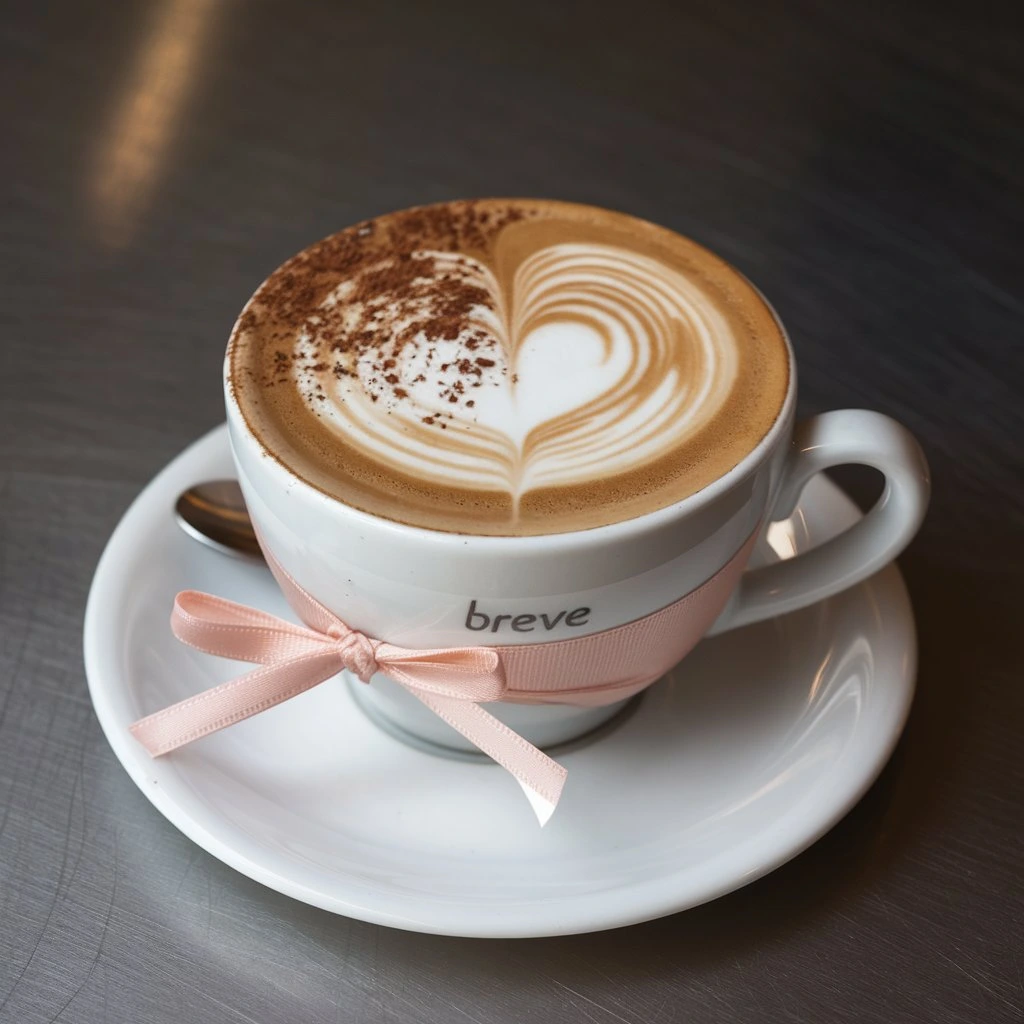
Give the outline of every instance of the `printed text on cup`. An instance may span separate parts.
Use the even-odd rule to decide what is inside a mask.
[[[511,630],[517,632],[532,632],[538,629],[546,631],[554,630],[560,623],[573,628],[586,625],[592,610],[588,607],[581,607],[570,611],[566,609],[551,614],[544,612],[533,614],[491,614],[477,609],[477,599],[472,599],[469,605],[465,625],[468,630],[483,631],[488,630],[495,633],[504,628],[506,623]]]

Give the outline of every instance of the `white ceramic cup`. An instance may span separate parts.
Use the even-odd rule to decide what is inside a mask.
[[[898,555],[919,528],[929,496],[928,468],[918,444],[902,426],[882,414],[860,410],[832,411],[794,426],[797,372],[787,339],[790,372],[787,396],[771,430],[740,464],[697,493],[665,508],[611,525],[553,535],[508,537],[454,534],[408,526],[354,509],[307,484],[265,451],[248,426],[229,385],[225,388],[231,447],[248,508],[266,543],[293,579],[353,628],[400,646],[425,647],[532,644],[591,635],[647,616],[695,590],[725,566],[754,531],[791,514],[807,479],[826,468],[854,463],[875,467],[886,477],[883,495],[865,517],[845,533],[796,558],[745,573],[710,632],[718,632],[798,609],[834,594],[868,577]],[[369,686],[353,685],[360,704],[374,717],[405,736],[459,750],[472,749],[467,741],[398,685],[378,674]],[[620,710],[622,702],[602,707],[498,703],[487,709],[534,744],[543,747],[574,739],[604,723]],[[511,629],[517,616],[535,617],[528,632]],[[545,612],[553,628],[536,624]]]

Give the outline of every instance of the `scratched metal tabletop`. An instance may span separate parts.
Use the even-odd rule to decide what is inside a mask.
[[[1024,52],[1021,21],[1010,5],[694,2],[670,5],[303,3],[179,0],[116,4],[7,4],[0,24],[5,206],[0,293],[0,1021],[132,1024],[373,1021],[812,1022],[1005,1022],[1022,1020],[1022,725],[1022,290]],[[802,412],[864,404],[901,418],[923,441],[935,474],[934,504],[922,533],[901,560],[921,630],[920,688],[905,736],[884,774],[855,810],[810,850],[758,883],[693,911],[626,930],[544,941],[467,941],[410,934],[334,917],[260,887],[194,846],[151,807],[113,757],[90,707],[80,650],[88,584],[105,541],[128,503],[163,464],[222,418],[219,369],[229,325],[254,286],[285,257],[334,228],[404,205],[474,195],[544,195],[620,208],[692,235],[733,261],[768,293],[791,331],[800,362]],[[862,503],[875,495],[870,474],[841,478]]]

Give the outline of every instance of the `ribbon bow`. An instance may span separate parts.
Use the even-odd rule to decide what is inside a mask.
[[[171,617],[171,629],[179,640],[206,653],[262,665],[251,672],[138,720],[129,729],[154,758],[196,739],[236,723],[306,691],[346,669],[367,684],[378,670],[389,676],[514,776],[528,797],[541,825],[546,823],[557,805],[566,775],[565,769],[479,706],[479,702],[499,700],[505,694],[505,677],[499,653],[487,647],[407,649],[371,638],[352,629],[297,584],[266,548],[267,560],[286,598],[305,623],[303,627],[251,607],[194,590],[178,593]]]

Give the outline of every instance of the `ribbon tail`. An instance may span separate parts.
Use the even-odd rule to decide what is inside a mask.
[[[567,770],[475,703],[425,692],[408,685],[408,690],[419,700],[487,755],[512,774],[523,790],[541,826],[545,825],[552,815],[559,801],[567,774]]]
[[[195,740],[241,721],[302,693],[337,674],[340,668],[336,653],[327,651],[267,665],[179,702],[137,721],[130,726],[130,731],[152,757],[158,757]]]
[[[544,798],[537,790],[533,789],[522,779],[516,778],[517,782],[523,791],[528,800],[542,829],[552,817],[557,805]]]

